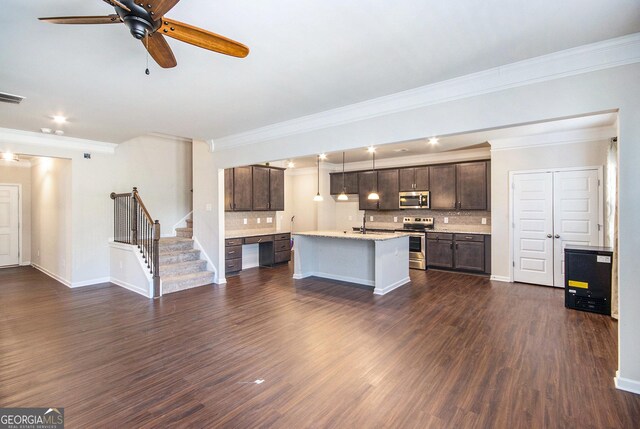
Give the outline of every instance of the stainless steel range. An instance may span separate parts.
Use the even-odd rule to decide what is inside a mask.
[[[403,217],[403,228],[395,231],[410,233],[409,240],[409,267],[412,268],[426,270],[426,230],[433,229],[434,227],[434,219],[430,217]]]

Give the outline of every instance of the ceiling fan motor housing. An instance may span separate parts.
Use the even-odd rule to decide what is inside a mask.
[[[115,5],[115,10],[122,19],[124,23],[129,29],[131,33],[136,39],[140,39],[144,38],[148,31],[149,35],[154,32],[160,27],[161,23],[160,19],[156,21],[150,12],[144,7],[144,3],[138,4],[133,0],[121,0],[121,2],[128,7],[130,11],[125,10]]]

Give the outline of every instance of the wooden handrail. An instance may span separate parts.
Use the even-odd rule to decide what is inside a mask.
[[[142,200],[140,197],[136,187],[134,187],[132,193],[133,197],[138,203],[149,223],[153,224],[154,222],[153,218],[152,218]]]

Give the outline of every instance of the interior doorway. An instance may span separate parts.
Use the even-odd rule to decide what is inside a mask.
[[[0,267],[19,265],[20,261],[20,186],[13,184],[0,184]]]

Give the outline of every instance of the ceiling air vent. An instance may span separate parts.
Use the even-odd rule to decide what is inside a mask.
[[[20,104],[23,100],[25,97],[10,94],[6,93],[0,92],[0,102],[2,102],[14,104]]]

